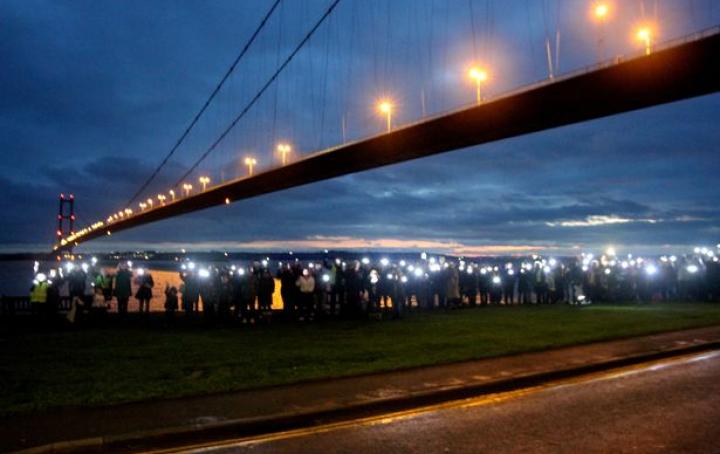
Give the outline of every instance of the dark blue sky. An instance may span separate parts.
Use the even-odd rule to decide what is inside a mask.
[[[273,194],[121,233],[83,246],[91,250],[138,247],[215,249],[398,248],[469,254],[544,251],[559,253],[610,245],[629,252],[680,251],[698,244],[716,244],[720,238],[718,172],[720,168],[720,98],[719,94],[486,145]],[[74,192],[81,225],[120,209],[172,146],[270,6],[270,1],[65,1],[7,0],[0,2],[0,184],[0,208],[6,215],[0,234],[0,251],[47,250],[53,238],[58,193]],[[492,75],[484,91],[489,97],[547,77],[545,38],[560,32],[559,73],[594,63],[599,57],[640,51],[631,30],[642,21],[653,23],[660,42],[720,23],[720,5],[714,0],[615,1],[611,19],[602,31],[588,16],[590,2],[583,0],[406,0],[345,0],[276,83],[192,178],[208,174],[214,182],[239,176],[244,155],[256,156],[260,169],[278,162],[272,151],[279,141],[289,141],[299,153],[308,153],[343,141],[343,117],[347,141],[380,132],[384,124],[372,105],[386,95],[397,104],[397,125],[431,115],[473,102],[474,91],[465,74],[473,62],[483,63]],[[146,194],[166,191],[242,108],[327,6],[330,0],[285,0],[202,121]]]

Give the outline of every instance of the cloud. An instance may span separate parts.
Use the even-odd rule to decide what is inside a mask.
[[[545,222],[546,225],[552,227],[588,227],[605,226],[617,224],[642,223],[653,224],[668,222],[687,223],[692,223],[709,221],[711,219],[686,214],[678,216],[674,218],[667,219],[629,218],[612,215],[591,215],[582,220],[567,220],[556,222]]]
[[[229,244],[272,247],[289,242],[310,248],[339,237],[353,248],[436,246],[442,250],[486,253],[521,250],[570,250],[573,245],[678,245],[701,242],[715,244],[720,220],[717,145],[720,141],[720,94],[511,139],[323,182],[196,213],[125,232],[89,245],[110,248],[125,244],[151,249],[158,244],[207,246]],[[261,1],[176,4],[169,0],[123,2],[8,0],[0,2],[0,43],[4,71],[0,71],[0,148],[4,156],[0,172],[0,207],[9,214],[0,231],[0,248],[49,247],[59,192],[75,193],[79,220],[88,224],[120,209],[160,161],[193,116],[269,5]],[[344,124],[349,141],[378,131],[383,125],[370,104],[376,95],[389,91],[397,101],[397,124],[417,120],[424,107],[430,115],[471,102],[473,93],[464,76],[471,32],[466,9],[430,0],[365,3],[355,0],[345,2],[264,97],[190,179],[206,173],[219,182],[245,172],[238,160],[252,153],[263,167],[276,164],[275,146],[279,140],[292,142],[296,157],[342,141]],[[324,5],[320,2],[282,2],[277,20],[273,19],[210,110],[142,198],[167,190],[218,135],[304,33]],[[511,2],[494,2],[493,77],[487,94],[499,93],[546,76],[542,54],[527,48],[527,39],[544,40],[543,29],[527,26],[528,15],[542,14],[541,1],[522,8]],[[568,7],[563,21],[563,70],[590,64],[597,43],[569,17],[577,12]],[[664,12],[664,33],[683,34],[683,10]],[[608,50],[627,51],[626,39],[619,35],[608,42]],[[438,30],[437,17],[451,26],[447,31]],[[386,31],[386,17],[398,17]]]
[[[637,219],[625,218],[617,216],[597,215],[587,216],[584,220],[572,220],[556,222],[547,222],[546,225],[553,227],[559,226],[562,227],[591,227],[618,224],[637,223],[645,223],[654,224],[661,221],[654,219]]]
[[[380,238],[369,238],[345,236],[326,236],[318,235],[301,239],[283,240],[225,241],[206,241],[193,243],[188,247],[187,243],[159,242],[154,244],[153,249],[161,251],[176,251],[182,248],[192,251],[220,250],[229,251],[270,251],[274,252],[285,251],[315,251],[327,249],[338,251],[384,251],[388,252],[421,251],[458,255],[475,256],[524,254],[535,252],[540,252],[553,249],[537,245],[513,244],[466,244],[455,241],[444,241],[428,239]],[[114,248],[134,249],[141,248],[141,243],[126,242],[112,243]]]

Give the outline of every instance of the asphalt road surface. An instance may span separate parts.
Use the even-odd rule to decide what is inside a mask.
[[[227,442],[213,446],[195,447],[194,452],[239,453],[390,453],[407,452],[466,453],[489,452],[566,453],[625,452],[720,453],[720,351],[662,361],[517,391],[427,407],[411,411]]]

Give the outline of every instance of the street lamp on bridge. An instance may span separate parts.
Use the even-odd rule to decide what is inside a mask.
[[[141,203],[140,201],[139,206],[142,212],[143,211],[146,209],[147,205],[146,203],[142,202]]]
[[[478,67],[472,67],[468,73],[469,77],[475,82],[476,88],[476,100],[477,104],[481,104],[482,99],[481,94],[481,85],[486,82],[488,78],[488,74],[486,70]]]
[[[245,164],[248,168],[248,176],[252,176],[253,174],[253,169],[256,164],[257,164],[257,160],[254,158],[250,157],[246,157],[244,161]]]
[[[185,193],[186,196],[189,196],[191,191],[192,191],[192,184],[186,183],[184,184],[183,185],[183,189]]]
[[[162,194],[158,194],[157,197],[157,198],[161,204],[161,205],[165,205],[165,201],[167,197],[166,196]]]
[[[609,18],[610,10],[610,6],[605,2],[599,2],[594,4],[592,11],[593,18],[598,24],[598,51],[600,60],[605,60],[605,34],[604,25]]]
[[[152,198],[148,198],[146,202],[147,202],[147,204],[151,209],[153,206],[153,200]]]
[[[171,189],[170,191],[169,189],[169,193],[171,197],[171,201],[175,201],[175,194],[174,190]]]
[[[292,150],[291,146],[289,144],[285,143],[281,143],[277,145],[277,150],[281,155],[281,161],[283,166],[287,165],[287,154],[291,152]]]
[[[606,20],[609,13],[609,8],[608,4],[603,2],[599,2],[594,5],[593,12],[594,15],[597,20],[602,21]]]
[[[200,178],[199,176],[199,181],[202,185],[203,187],[203,191],[207,190],[206,189],[207,184],[210,182],[210,178],[206,176],[201,176]]]
[[[644,44],[645,48],[645,55],[649,55],[651,53],[652,35],[652,29],[648,26],[643,26],[638,29],[636,34],[636,38]]]
[[[387,132],[391,132],[392,122],[392,116],[393,104],[388,100],[381,100],[378,104],[378,109],[380,113],[385,115],[386,117]]]

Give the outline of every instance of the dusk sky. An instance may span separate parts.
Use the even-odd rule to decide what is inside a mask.
[[[137,249],[298,250],[319,248],[428,250],[466,255],[541,252],[560,254],[612,245],[624,252],[681,252],[690,247],[720,243],[720,126],[720,95],[712,95],[453,152],[263,196],[134,229],[83,245],[81,250]],[[219,1],[3,0],[0,4],[0,187],[0,208],[5,215],[0,235],[0,252],[51,250],[59,193],[75,193],[79,225],[88,224],[122,208],[167,153],[213,89],[271,5],[271,0]],[[276,143],[291,142],[296,156],[382,132],[384,121],[374,110],[377,99],[390,96],[397,106],[396,125],[431,115],[473,103],[475,94],[466,72],[475,61],[488,68],[490,78],[483,92],[489,98],[548,77],[544,40],[561,38],[555,71],[562,74],[611,56],[643,51],[632,30],[643,21],[652,24],[659,43],[720,23],[720,2],[713,0],[617,1],[603,30],[589,18],[589,0],[405,0],[344,0],[265,95],[191,178],[207,175],[216,183],[243,175],[242,158],[251,155],[259,159],[258,171],[277,164]],[[145,198],[169,189],[248,102],[329,5],[331,0],[284,0],[200,123],[146,192]]]

